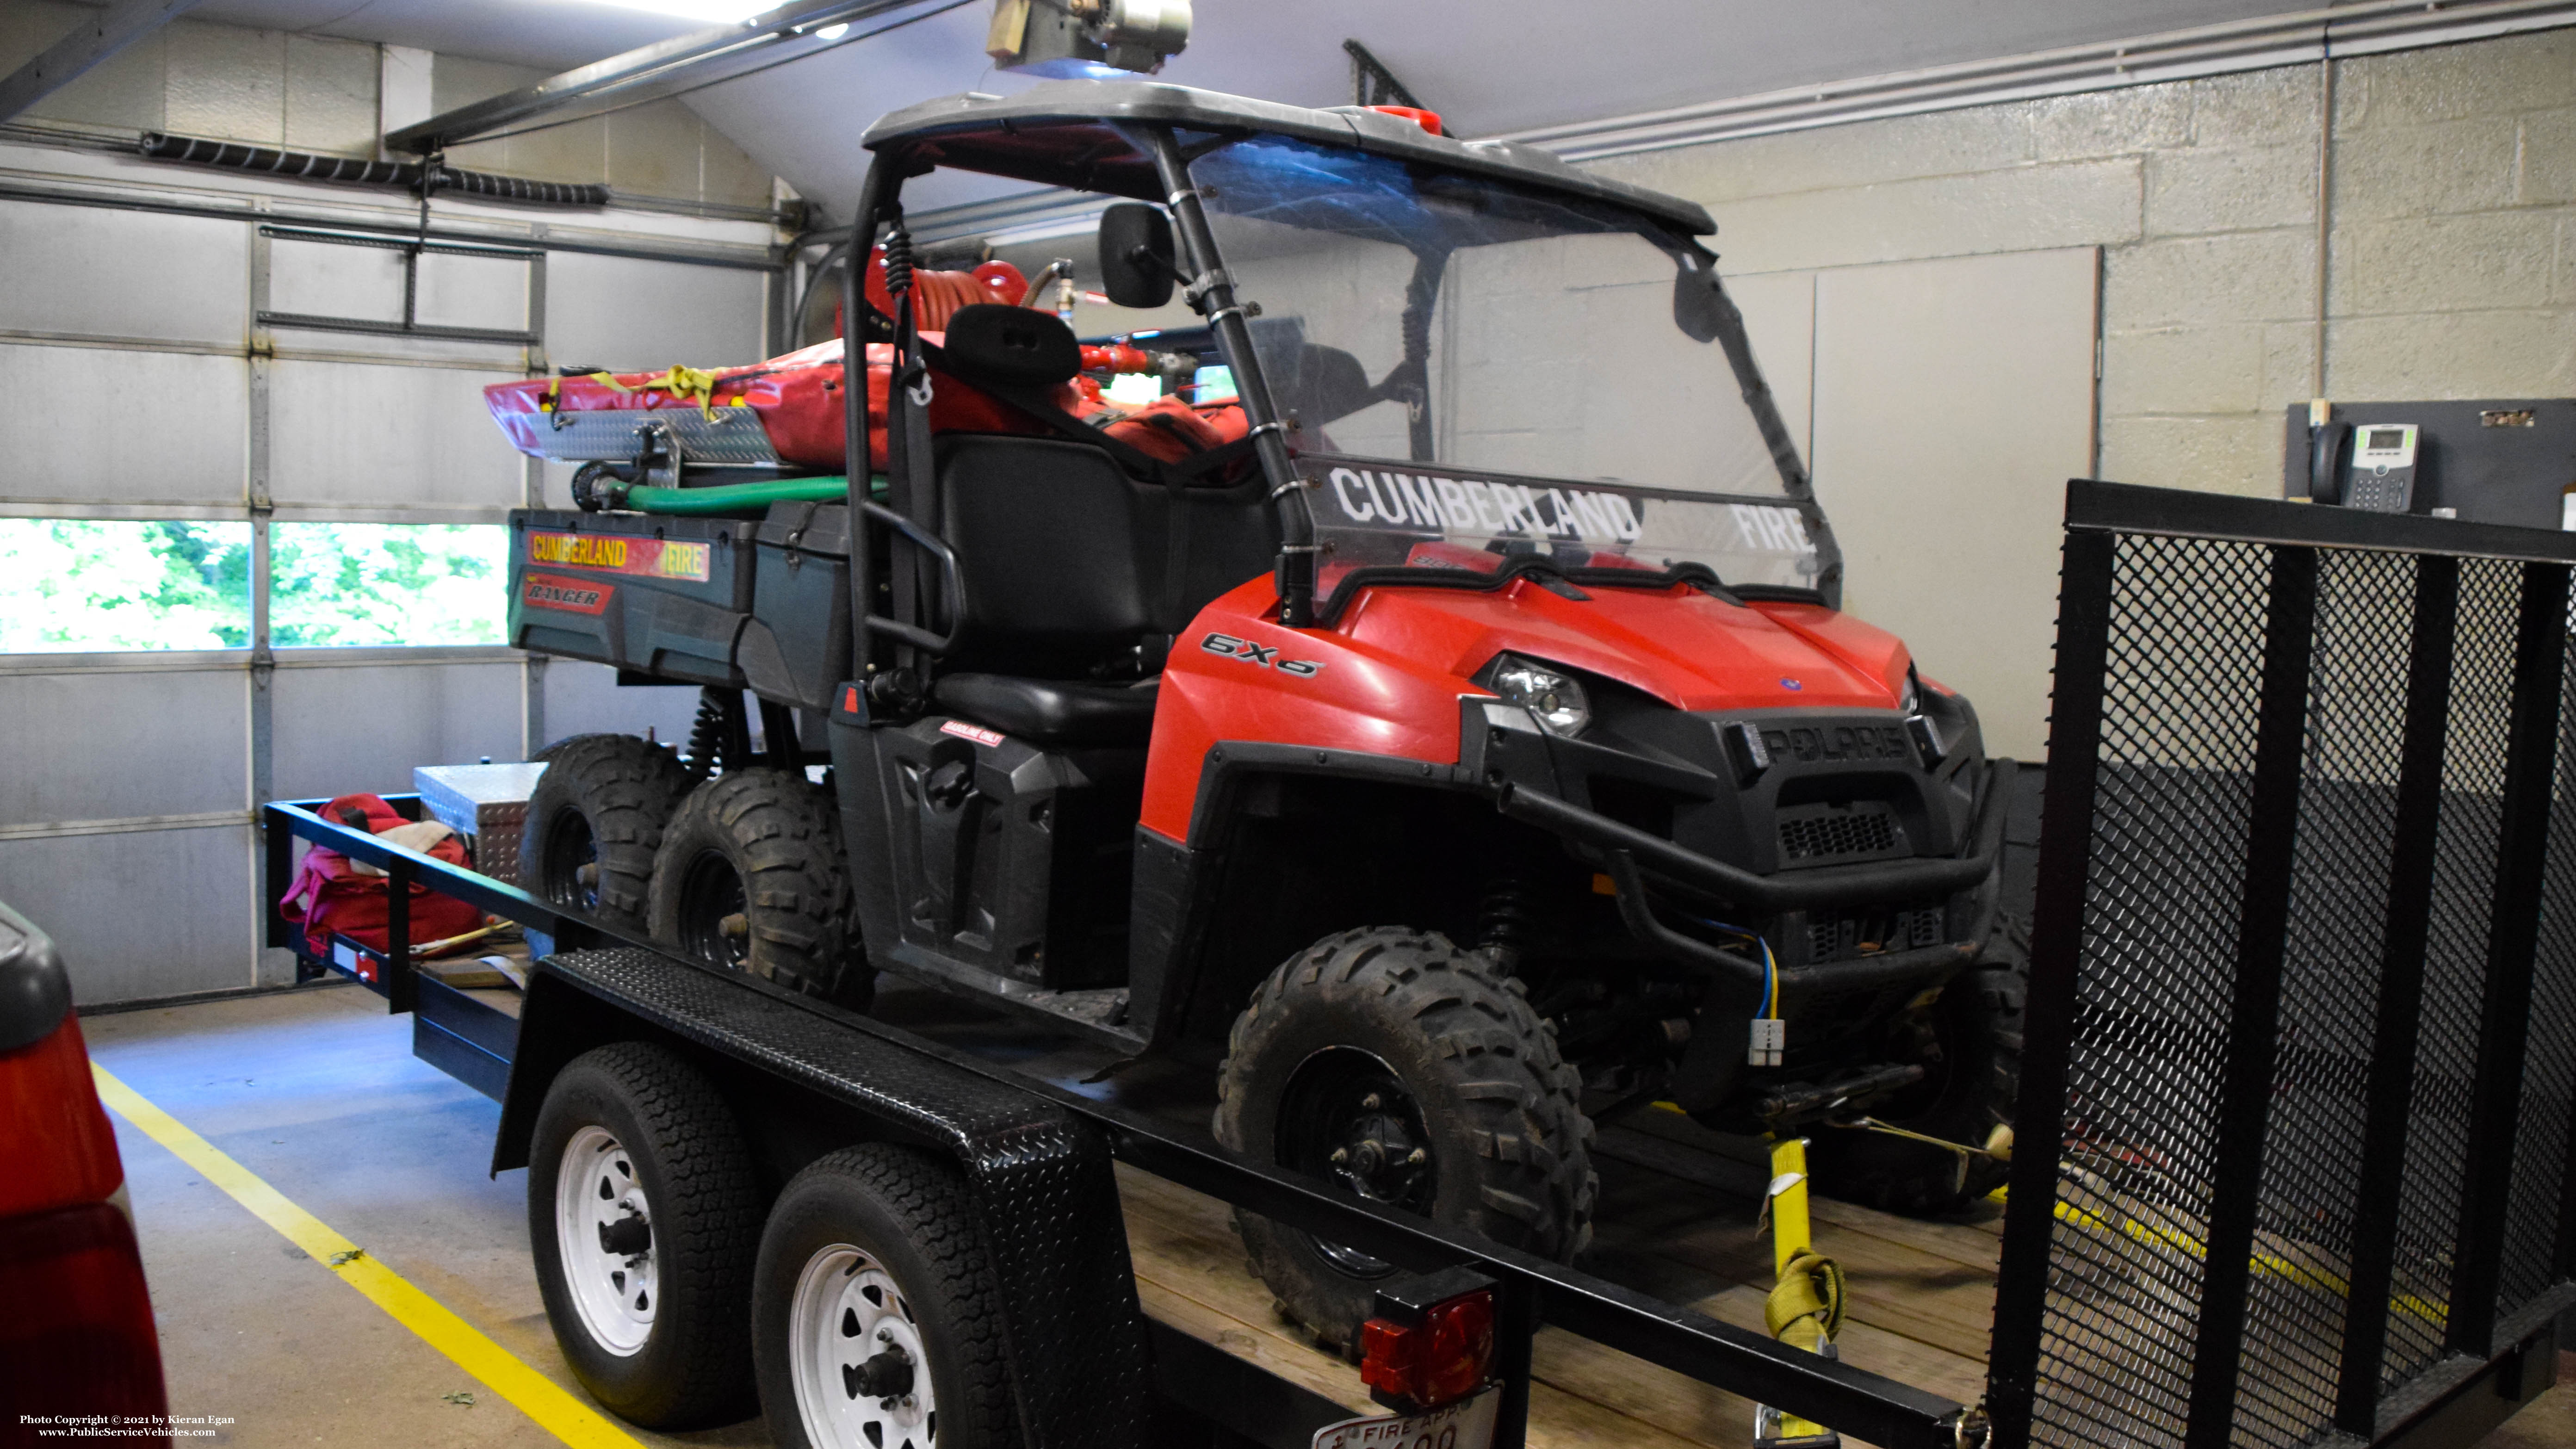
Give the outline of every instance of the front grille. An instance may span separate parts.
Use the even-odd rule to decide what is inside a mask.
[[[1911,854],[1902,827],[1891,806],[1884,802],[1863,801],[1844,806],[1824,804],[1783,808],[1778,815],[1777,838],[1783,867],[1866,860]]]
[[[1944,937],[1945,913],[1940,906],[1913,909],[1826,914],[1812,917],[1807,927],[1809,962],[1827,962],[1882,952],[1940,945]]]

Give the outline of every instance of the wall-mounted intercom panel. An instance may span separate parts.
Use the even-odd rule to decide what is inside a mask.
[[[2552,529],[2570,526],[2569,490],[2576,487],[2576,399],[2296,404],[2287,409],[2284,467],[2285,497],[2372,511],[2436,514],[2476,521]]]

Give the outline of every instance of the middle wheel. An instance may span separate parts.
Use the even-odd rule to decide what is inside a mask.
[[[702,960],[741,969],[805,993],[864,1008],[874,979],[850,930],[850,895],[836,816],[825,793],[798,775],[768,768],[727,773],[693,790],[666,826],[651,876],[647,922],[652,936]]]
[[[1220,1080],[1214,1134],[1230,1148],[1513,1247],[1565,1262],[1586,1245],[1597,1184],[1587,1153],[1592,1127],[1579,1108],[1580,1080],[1514,982],[1481,953],[1462,950],[1437,933],[1372,927],[1330,936],[1273,972],[1235,1023]],[[1352,1354],[1377,1287],[1394,1268],[1360,1251],[1249,1213],[1235,1219],[1255,1268],[1286,1308],[1327,1343]]]

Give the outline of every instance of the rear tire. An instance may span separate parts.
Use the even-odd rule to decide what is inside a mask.
[[[725,774],[692,790],[668,824],[652,869],[648,923],[654,938],[700,960],[749,972],[792,989],[863,1009],[872,996],[873,977],[852,934],[850,899],[837,815],[827,795],[802,777],[774,769],[746,769]]]
[[[603,734],[578,736],[550,747],[551,757],[528,802],[520,849],[520,884],[539,899],[594,916],[611,927],[641,934],[645,930],[649,879],[664,829],[692,781],[670,751],[633,736]]]
[[[761,1200],[752,1161],[732,1112],[703,1072],[663,1047],[631,1041],[589,1051],[558,1073],[539,1112],[531,1145],[528,1203],[532,1255],[549,1320],[575,1377],[605,1408],[648,1429],[683,1429],[736,1421],[748,1412],[752,1386],[748,1310]]]
[[[873,1144],[832,1152],[801,1171],[781,1194],[760,1240],[751,1318],[760,1394],[770,1432],[783,1449],[999,1449],[1020,1443],[990,1256],[957,1171],[912,1149]]]
[[[1929,1010],[1933,1051],[1926,1054],[1927,1080],[1872,1115],[1899,1128],[1982,1148],[1998,1126],[2010,1126],[2018,1093],[2029,969],[2019,923],[2008,918],[1987,957],[1954,979]],[[2006,1164],[1867,1131],[1828,1128],[1814,1134],[1810,1158],[1817,1187],[1831,1195],[1914,1216],[1956,1214],[2004,1183]]]
[[[1515,982],[1479,953],[1462,950],[1437,933],[1371,927],[1330,936],[1271,973],[1234,1026],[1220,1079],[1214,1133],[1227,1147],[1542,1257],[1569,1262],[1588,1243],[1597,1183],[1587,1152],[1593,1129],[1579,1107],[1580,1080]],[[1246,1212],[1234,1219],[1255,1268],[1285,1308],[1327,1344],[1349,1355],[1389,1268],[1362,1253]]]

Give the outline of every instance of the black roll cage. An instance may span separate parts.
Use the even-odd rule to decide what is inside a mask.
[[[1274,574],[1283,627],[1329,627],[1356,589],[1370,584],[1442,584],[1422,570],[1379,569],[1346,581],[1319,607],[1316,595],[1320,548],[1288,436],[1293,425],[1279,410],[1248,328],[1249,304],[1238,296],[1189,168],[1196,157],[1241,136],[1268,132],[1398,154],[1429,149],[1422,162],[1490,180],[1561,192],[1588,205],[1629,207],[1664,235],[1664,245],[1687,269],[1701,273],[1718,299],[1715,334],[1786,488],[1786,501],[1799,510],[1819,553],[1818,596],[1838,608],[1842,570],[1838,544],[1752,352],[1740,312],[1718,281],[1715,256],[1692,233],[1711,229],[1705,213],[1687,203],[1591,178],[1553,161],[1557,175],[1518,153],[1502,156],[1419,134],[1394,145],[1357,127],[1347,138],[1303,120],[1341,118],[1161,87],[1111,86],[1109,99],[1082,116],[1056,111],[994,118],[1008,132],[1023,135],[1046,126],[1097,126],[1126,144],[1131,172],[1138,157],[1148,161],[1175,231],[1185,294],[1231,368],[1281,539]],[[872,316],[861,263],[883,229],[891,242],[904,238],[900,190],[905,180],[946,163],[994,174],[1019,174],[1064,186],[1138,194],[1137,176],[1107,177],[1096,158],[1079,166],[1037,167],[1023,158],[1017,171],[954,161],[940,142],[983,113],[1021,109],[992,97],[971,96],[914,108],[878,123],[866,140],[874,153],[861,189],[841,278],[847,348],[864,348],[860,319]],[[879,631],[917,649],[929,638],[915,619],[910,560],[895,558],[895,619],[876,614],[872,550],[854,537],[850,570],[853,679],[869,678]],[[845,464],[854,529],[866,533],[869,419],[866,388],[845,386]],[[920,404],[901,386],[889,388],[888,472],[928,435]],[[1242,111],[1205,141],[1185,146],[1176,131],[1212,105]],[[894,509],[926,527],[937,511],[899,476],[892,478]],[[909,307],[899,303],[895,337],[899,360],[914,353]],[[1188,97],[1201,106],[1138,103],[1127,98],[1138,91]],[[1421,367],[1409,344],[1406,357],[1379,387],[1383,390]],[[1421,306],[1425,267],[1420,259],[1406,298],[1408,313]],[[1415,409],[1414,452],[1425,452],[1426,411]],[[861,366],[844,359],[854,381]]]

